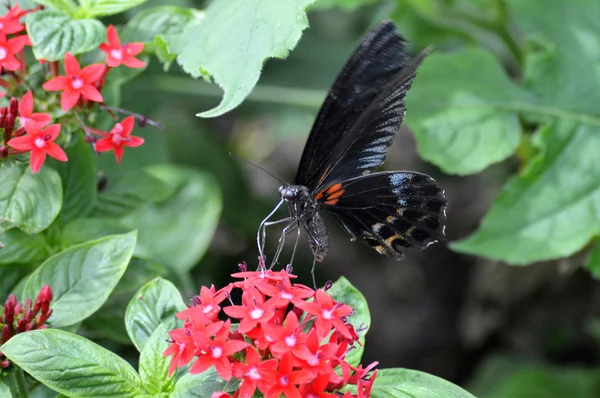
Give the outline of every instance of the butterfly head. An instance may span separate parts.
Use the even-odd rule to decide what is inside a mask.
[[[284,185],[279,187],[279,193],[281,198],[286,201],[292,201],[297,198],[298,191],[295,187],[287,185]]]

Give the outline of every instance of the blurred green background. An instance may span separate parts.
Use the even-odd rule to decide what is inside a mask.
[[[292,181],[312,122],[330,85],[362,36],[372,26],[383,18],[392,18],[407,41],[412,55],[431,43],[440,54],[470,47],[491,49],[510,76],[521,82],[524,43],[504,1],[468,0],[398,0],[394,1],[318,0],[308,13],[310,27],[286,60],[269,59],[257,87],[239,108],[216,119],[199,119],[194,114],[218,105],[222,92],[213,85],[181,73],[175,63],[167,75],[155,59],[146,72],[123,88],[122,106],[160,121],[166,125],[164,132],[148,128],[135,132],[147,140],[143,147],[127,151],[120,166],[106,153],[97,160],[108,181],[124,171],[167,162],[196,168],[215,177],[223,195],[222,217],[207,254],[193,270],[193,280],[185,282],[191,297],[200,285],[224,285],[242,260],[254,267],[257,257],[255,238],[257,226],[278,201],[277,182],[261,171],[233,160],[229,152],[265,167],[285,181]],[[316,269],[319,284],[345,275],[367,298],[373,321],[367,339],[364,362],[379,361],[381,367],[404,367],[426,371],[464,386],[477,396],[502,397],[596,397],[600,325],[594,318],[600,307],[600,287],[580,266],[584,260],[581,255],[522,267],[510,267],[498,261],[457,253],[441,241],[422,253],[410,252],[403,263],[394,263],[361,244],[353,243],[333,219],[327,218],[332,241],[328,259]],[[445,188],[449,202],[447,226],[448,241],[460,240],[474,231],[509,177],[522,168],[527,145],[520,145],[516,155],[469,176],[451,176],[420,158],[412,132],[405,126],[391,147],[385,170],[414,170],[430,174]],[[310,284],[311,255],[306,240],[302,240],[294,268],[303,283]],[[275,227],[268,234],[267,256],[274,251],[278,234]],[[169,4],[202,8],[205,2],[178,0]],[[165,4],[158,0],[149,0],[142,8]],[[110,22],[125,23],[127,16]],[[291,249],[288,245],[283,258],[289,257]],[[494,24],[499,14],[503,24]],[[521,121],[527,131],[529,121]],[[600,58],[593,60],[600,69]]]

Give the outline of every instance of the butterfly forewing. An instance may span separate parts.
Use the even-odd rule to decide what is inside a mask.
[[[306,186],[312,189],[316,188],[327,167],[333,162],[332,150],[353,128],[365,110],[389,83],[408,63],[410,59],[404,51],[403,40],[396,32],[395,24],[389,22],[382,22],[369,32],[343,68],[331,89],[318,115],[311,131],[301,159],[295,180],[295,184]]]

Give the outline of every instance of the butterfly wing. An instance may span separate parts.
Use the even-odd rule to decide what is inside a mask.
[[[433,178],[421,173],[403,172],[380,172],[357,177],[338,183],[332,184],[317,193],[316,198],[320,206],[332,212],[349,232],[354,236],[359,237],[366,243],[381,253],[398,260],[404,257],[402,250],[406,248],[424,249],[436,241],[444,238],[444,226],[442,222],[445,217],[446,200],[443,191]]]
[[[348,135],[366,110],[395,76],[408,64],[410,59],[404,51],[403,40],[396,32],[395,25],[390,21],[380,23],[367,34],[343,68],[331,89],[316,119],[303,152],[294,184],[306,186],[313,190],[319,183],[332,158],[332,150],[344,137]]]

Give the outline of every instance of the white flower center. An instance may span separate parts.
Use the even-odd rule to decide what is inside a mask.
[[[331,310],[323,310],[322,313],[322,317],[327,320],[329,320],[333,318]]]
[[[214,347],[212,351],[212,356],[215,358],[220,358],[222,356],[223,352],[222,348],[218,346],[216,347]]]
[[[0,30],[3,29],[4,29],[4,25],[1,21],[0,23]]]
[[[305,397],[308,398],[318,398],[317,396],[311,393],[310,393]]]
[[[37,137],[34,141],[35,146],[41,149],[42,148],[46,147],[46,143],[44,139],[40,137],[38,139]]]
[[[7,49],[4,47],[0,47],[0,60],[4,60],[7,57],[8,53]]]
[[[84,86],[84,82],[81,78],[75,77],[74,77],[71,84],[73,89],[79,89],[83,87]]]
[[[256,381],[261,380],[261,377],[256,367],[252,367],[247,373],[247,375],[251,380]]]
[[[203,313],[205,314],[213,310],[213,305],[209,305],[211,304],[207,305],[207,306],[203,308]]]
[[[123,54],[122,49],[113,49],[110,51],[110,55],[115,59],[120,61],[123,57]]]
[[[311,366],[317,366],[319,363],[319,359],[317,355],[316,355],[312,357],[306,362]]]
[[[111,140],[114,145],[120,145],[122,141],[124,141],[123,137],[119,134],[117,133],[113,133],[111,136]]]
[[[255,320],[260,319],[264,313],[264,310],[260,309],[261,308],[257,308],[253,310],[250,313],[251,318]]]
[[[281,295],[281,298],[285,299],[290,300],[294,297],[293,294],[284,291]]]
[[[290,335],[290,336],[285,337],[285,342],[288,347],[292,347],[296,345],[297,340],[295,336],[294,335]]]
[[[281,386],[287,386],[289,384],[289,380],[288,376],[284,375],[279,378],[279,382]]]

